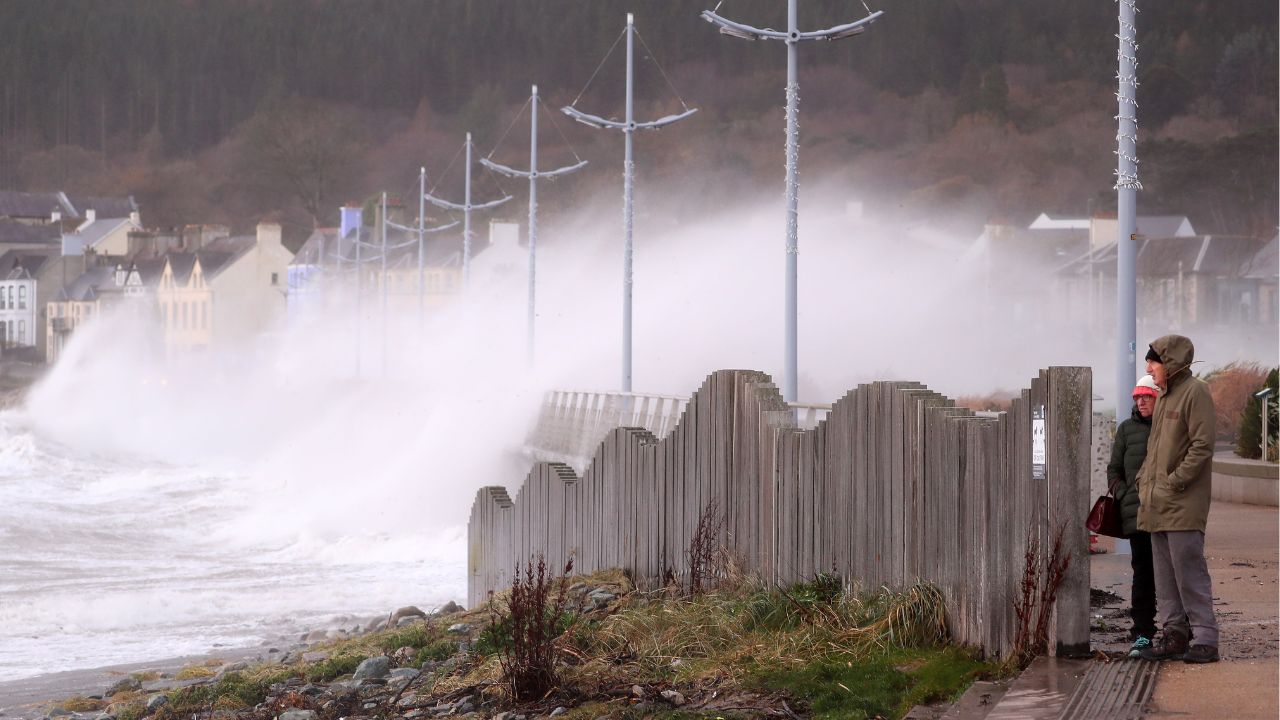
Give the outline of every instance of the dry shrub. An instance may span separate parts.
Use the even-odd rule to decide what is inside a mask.
[[[558,579],[548,573],[545,558],[538,556],[536,569],[532,557],[523,569],[517,564],[513,577],[510,594],[506,599],[507,611],[504,615],[493,609],[493,624],[505,638],[498,652],[502,678],[516,702],[536,701],[558,686],[557,662],[558,650],[556,642],[566,629],[565,621],[567,605],[566,583],[574,565],[571,558]]]
[[[717,501],[712,499],[702,510],[688,550],[689,576],[689,595],[694,596],[705,594],[723,575],[723,561],[725,553],[720,541],[720,534],[725,522],[719,511]]]
[[[1066,525],[1064,521],[1057,527],[1051,546],[1046,553],[1034,528],[1029,529],[1026,550],[1024,556],[1024,570],[1020,586],[1020,595],[1013,600],[1014,608],[1018,622],[1012,659],[1024,668],[1036,656],[1046,654],[1048,647],[1048,631],[1053,608],[1056,602],[1056,595],[1071,561],[1071,555],[1063,549],[1063,541]]]
[[[1268,371],[1256,363],[1248,362],[1232,362],[1205,374],[1204,379],[1209,386],[1214,403],[1216,417],[1217,439],[1226,442],[1234,442],[1238,433],[1242,414],[1250,397],[1264,385]]]

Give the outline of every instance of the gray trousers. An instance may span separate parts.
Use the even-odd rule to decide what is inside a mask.
[[[1193,644],[1217,647],[1219,643],[1219,634],[1212,603],[1212,587],[1204,552],[1204,533],[1200,531],[1151,532],[1151,541],[1159,618],[1165,632],[1178,632],[1190,637]]]

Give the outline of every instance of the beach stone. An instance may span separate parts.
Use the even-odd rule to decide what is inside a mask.
[[[450,601],[436,611],[436,615],[444,615],[455,614],[463,611],[463,608],[453,601]]]
[[[109,713],[103,712],[96,716],[94,720],[116,720],[116,716]]]
[[[590,593],[588,597],[596,607],[602,607],[617,597],[614,594],[603,588],[598,588]]]
[[[286,711],[277,716],[277,720],[316,720],[317,716],[316,712],[312,710],[299,710],[295,709]]]
[[[355,672],[353,679],[357,681],[368,678],[384,678],[388,676],[390,671],[390,658],[383,656],[379,656],[366,659],[360,663]]]
[[[665,690],[660,693],[663,698],[675,706],[682,706],[685,702],[685,698],[680,692],[673,690]]]
[[[415,678],[420,674],[419,670],[412,668],[395,668],[390,671],[390,677],[394,679],[397,678],[406,678],[411,679]]]
[[[556,717],[565,714],[568,710],[562,706],[558,706],[550,713],[550,717]]]
[[[386,624],[386,628],[397,627],[403,624],[405,619],[419,618],[424,619],[427,617],[426,613],[415,606],[406,606],[398,609],[391,613],[387,620]]]
[[[329,635],[329,631],[320,629],[312,631],[302,636],[302,641],[306,643],[313,643],[322,641],[328,639]]]
[[[470,625],[466,623],[457,623],[450,626],[447,631],[452,634],[462,634],[469,633],[471,629]]]
[[[308,651],[310,652],[305,652],[301,655],[301,659],[305,662],[312,663],[321,662],[328,659],[330,654],[324,651]]]
[[[105,697],[110,697],[120,692],[131,691],[135,691],[141,688],[142,683],[134,677],[126,677],[118,681],[109,688],[104,694]]]
[[[169,702],[168,696],[163,694],[158,694],[150,697],[147,701],[146,706],[147,710],[152,712],[165,705]]]
[[[637,684],[631,687],[631,694],[635,697],[639,698],[643,698],[645,694],[643,687]]]
[[[73,716],[74,712],[61,708],[53,708],[46,714],[45,718],[69,717]]]
[[[243,661],[232,662],[221,667],[220,672],[223,673],[239,672],[248,669],[248,663]]]

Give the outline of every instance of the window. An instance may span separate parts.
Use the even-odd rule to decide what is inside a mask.
[[[271,275],[271,285],[274,286],[278,285],[278,273],[274,272]]]
[[[189,328],[189,316],[188,303],[183,301],[181,308],[181,328],[185,330]]]
[[[25,284],[18,287],[18,309],[27,309],[27,289]]]
[[[18,339],[17,344],[21,346],[26,344],[26,325],[25,320],[18,320]]]

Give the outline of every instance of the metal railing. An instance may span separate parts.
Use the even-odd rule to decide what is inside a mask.
[[[584,469],[601,441],[614,429],[620,427],[644,428],[660,439],[670,434],[684,413],[689,401],[689,397],[636,393],[554,390],[547,393],[536,424],[526,441],[525,452],[536,460],[566,463],[579,471]],[[804,429],[813,429],[826,418],[831,406],[826,404],[790,403],[796,414],[797,426]]]

